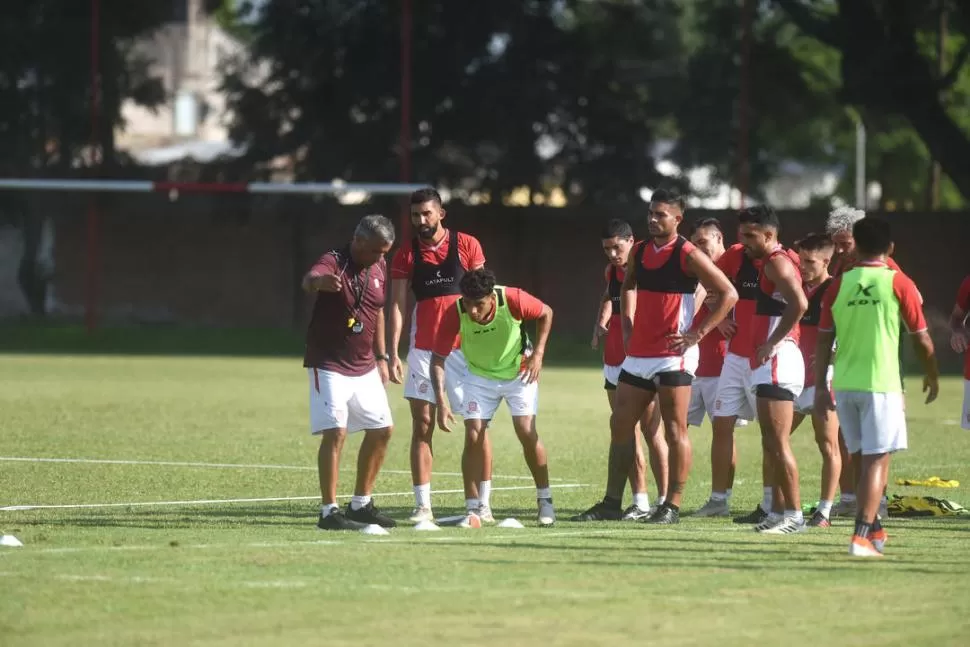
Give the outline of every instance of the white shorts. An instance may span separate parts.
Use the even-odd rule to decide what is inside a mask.
[[[814,400],[816,392],[816,388],[813,384],[813,386],[804,387],[802,392],[797,398],[795,402],[795,412],[805,415],[811,415],[814,409]],[[833,374],[833,368],[830,364],[827,371],[826,382],[828,390],[831,392],[831,382]]]
[[[436,404],[436,399],[431,379],[430,370],[432,351],[419,349],[410,349],[407,358],[407,374],[404,387],[404,398],[421,400]],[[463,398],[463,384],[467,371],[467,364],[463,353],[458,349],[454,349],[445,360],[445,389],[452,411],[456,413],[460,412]]]
[[[714,407],[717,397],[719,377],[698,377],[693,380],[687,420],[688,426],[700,426],[703,422],[705,414],[712,420],[714,416]],[[748,419],[738,418],[734,427],[741,427],[748,424]]]
[[[903,394],[899,392],[879,393],[852,391],[837,391],[835,395],[837,412],[843,437],[848,451],[853,454],[861,451],[864,455],[891,453],[907,448],[907,431],[903,406]]]
[[[494,380],[468,372],[464,386],[464,401],[460,413],[465,419],[480,420],[492,420],[502,400],[504,399],[512,417],[536,415],[538,406],[538,382],[527,384],[519,378],[505,381]]]
[[[330,371],[308,368],[310,427],[311,434],[317,434],[330,429],[343,428],[350,432],[382,429],[392,426],[392,417],[385,387],[376,368],[361,376],[347,376]]]
[[[656,384],[656,377],[661,373],[681,372],[686,373],[693,377],[697,369],[699,361],[699,348],[695,345],[687,349],[683,355],[677,356],[655,357],[635,357],[627,356],[621,366],[621,370],[643,380],[654,381]]]
[[[622,369],[622,365],[608,365],[604,364],[603,371],[605,382],[615,388],[618,384],[619,375]]]
[[[747,420],[754,420],[757,412],[755,395],[752,385],[752,372],[748,358],[728,352],[725,356],[714,402],[713,415],[720,417],[736,417]]]
[[[805,373],[804,360],[798,345],[790,339],[786,339],[777,348],[774,355],[766,362],[752,371],[751,380],[752,389],[757,393],[758,386],[767,385],[780,387],[789,392],[797,400],[804,388],[804,379]]]
[[[966,430],[970,430],[970,380],[964,380],[964,388],[963,411],[961,422],[961,427]]]

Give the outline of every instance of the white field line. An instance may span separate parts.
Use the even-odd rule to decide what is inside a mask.
[[[45,509],[77,509],[127,507],[195,505],[272,502],[308,500],[320,500],[319,495],[313,496],[279,497],[224,499],[138,502],[102,503],[75,504],[35,505],[29,504],[0,507],[0,511],[6,512]],[[532,490],[535,486],[507,486],[503,487],[493,487],[491,491]],[[373,493],[373,497],[413,496],[413,492]],[[587,487],[587,484],[552,484],[549,488],[570,488]],[[431,494],[460,494],[465,491],[459,488],[449,490],[436,490]],[[338,495],[338,498],[350,499],[352,495]]]
[[[0,462],[57,463],[128,465],[234,469],[251,469],[317,471],[317,467],[307,466],[280,465],[266,464],[244,464],[193,462],[161,461],[108,459],[67,458],[45,457],[0,457]],[[532,481],[532,476],[504,475],[493,475],[493,479],[525,480]],[[408,470],[402,470],[382,469],[380,473],[407,475],[412,473]],[[432,476],[462,477],[460,472],[432,472]],[[550,481],[564,481],[564,478],[551,478]],[[354,468],[346,468],[346,472]]]

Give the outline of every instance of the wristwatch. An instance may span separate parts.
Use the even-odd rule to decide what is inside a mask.
[[[378,360],[382,360],[386,362],[389,362],[390,358],[390,354],[375,354],[375,359]]]

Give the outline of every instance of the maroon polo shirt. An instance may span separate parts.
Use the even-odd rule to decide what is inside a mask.
[[[386,261],[382,259],[368,268],[359,268],[352,262],[349,247],[324,253],[310,271],[315,274],[336,274],[342,278],[342,291],[335,293],[321,291],[317,293],[310,322],[307,328],[304,362],[305,367],[331,371],[348,376],[363,376],[375,367],[374,344],[378,315],[384,309],[386,298]],[[350,317],[363,323],[363,331],[355,334],[347,324]]]

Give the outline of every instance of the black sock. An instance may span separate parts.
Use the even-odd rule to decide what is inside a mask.
[[[605,506],[614,509],[620,509],[622,506],[622,500],[613,498],[609,495],[605,495],[602,502]]]
[[[875,520],[871,525],[871,532],[877,532],[883,530],[881,522],[878,515]]]
[[[861,518],[857,518],[856,521],[854,534],[862,538],[868,538],[872,529],[872,525],[870,523],[862,521]]]
[[[666,502],[662,505],[664,506],[671,510],[675,512],[679,512],[679,506],[669,502]]]

